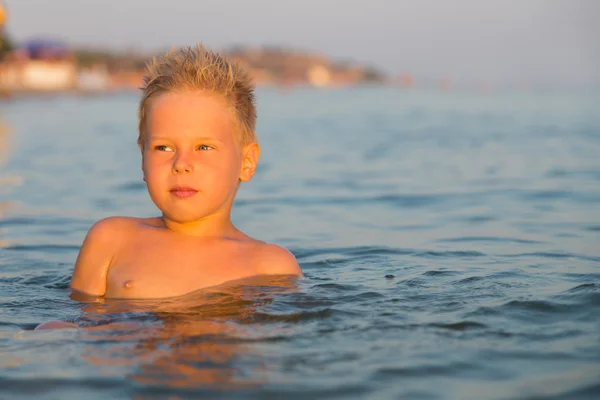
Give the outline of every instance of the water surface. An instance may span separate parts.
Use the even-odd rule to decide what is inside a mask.
[[[599,94],[592,93],[475,93],[402,91],[393,89],[359,88],[339,90],[259,90],[259,133],[263,153],[255,179],[242,187],[232,213],[235,224],[250,235],[291,248],[307,277],[298,281],[282,278],[243,280],[171,300],[90,302],[70,298],[67,286],[81,241],[93,222],[109,215],[156,216],[141,179],[140,155],[136,145],[136,95],[127,93],[94,97],[60,96],[1,103],[0,152],[0,398],[200,398],[490,398],[593,398],[600,390],[600,142]],[[72,320],[85,328],[78,331],[32,331],[38,323],[52,319]]]

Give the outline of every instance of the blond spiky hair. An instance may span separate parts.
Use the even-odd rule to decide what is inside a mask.
[[[255,128],[256,122],[256,113],[254,89],[254,85],[250,76],[239,64],[205,48],[201,43],[194,47],[174,48],[163,56],[153,58],[147,65],[138,113],[139,117],[139,133],[138,142],[143,143],[145,132],[145,124],[148,112],[149,103],[152,98],[163,93],[183,91],[201,91],[221,96],[232,105],[239,124],[240,135],[239,140],[244,145],[256,140]]]

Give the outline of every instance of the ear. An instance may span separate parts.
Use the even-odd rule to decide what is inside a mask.
[[[242,161],[240,173],[240,180],[245,182],[250,181],[253,176],[255,172],[256,168],[260,155],[260,148],[257,142],[252,142],[243,147],[242,153]]]

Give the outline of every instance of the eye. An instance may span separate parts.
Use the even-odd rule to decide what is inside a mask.
[[[160,151],[166,152],[170,151],[174,151],[169,146],[165,145],[158,145],[154,147],[155,150]]]
[[[213,147],[208,145],[202,144],[197,147],[198,150],[202,151],[206,151],[214,149]]]

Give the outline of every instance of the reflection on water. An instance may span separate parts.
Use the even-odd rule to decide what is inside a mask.
[[[201,387],[219,389],[250,388],[266,381],[267,368],[259,353],[250,347],[254,337],[262,335],[250,326],[257,310],[271,302],[273,294],[292,293],[295,289],[295,277],[252,277],[250,278],[203,290],[179,298],[156,300],[113,300],[98,299],[82,308],[82,316],[75,321],[83,327],[80,338],[86,344],[81,356],[106,376],[125,376],[127,380],[148,385],[179,388]],[[75,299],[89,301],[85,296],[74,294]],[[274,325],[270,334],[277,335],[279,329]]]
[[[9,129],[4,123],[0,113],[0,172],[1,172],[8,159],[9,149]],[[5,173],[0,173],[0,219],[0,221],[8,208],[10,203],[4,199],[9,189],[12,180],[3,174]],[[7,242],[2,238],[7,236],[2,234],[3,228],[0,227],[0,247],[5,246]]]
[[[4,166],[7,160],[8,148],[8,128],[2,120],[0,114],[0,167]]]

